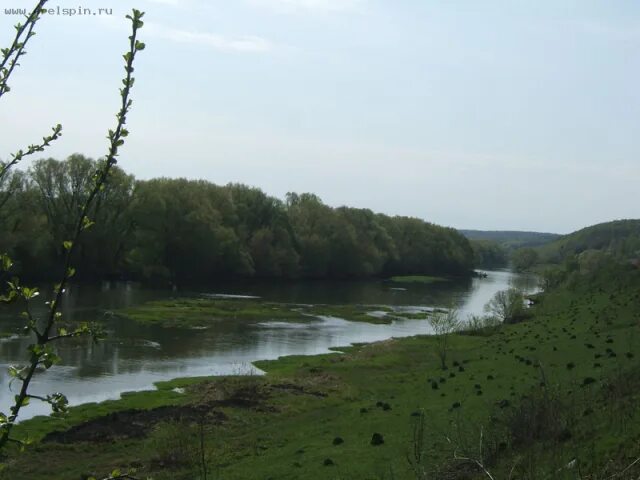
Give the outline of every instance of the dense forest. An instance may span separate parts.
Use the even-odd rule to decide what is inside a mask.
[[[231,277],[304,278],[351,278],[405,274],[465,275],[474,267],[474,253],[468,240],[454,229],[437,226],[416,218],[387,216],[364,209],[327,207],[316,195],[289,193],[284,201],[269,196],[260,190],[239,184],[219,186],[206,181],[162,178],[142,181],[115,167],[106,187],[100,194],[90,215],[94,224],[77,247],[77,274],[85,278],[122,278],[169,282],[203,281]],[[25,278],[52,279],[60,269],[64,242],[69,238],[80,207],[88,194],[97,162],[76,153],[64,161],[45,159],[35,161],[27,171],[15,171],[3,179],[0,188],[0,251],[8,252],[15,261],[14,271]]]

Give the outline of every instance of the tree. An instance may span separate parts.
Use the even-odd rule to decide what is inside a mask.
[[[449,345],[449,336],[459,330],[461,324],[457,310],[451,308],[445,312],[437,312],[428,317],[429,323],[436,337],[437,353],[441,363],[442,370],[446,370],[447,368],[446,362]]]
[[[595,273],[612,260],[611,256],[602,250],[590,249],[584,251],[577,255],[577,259],[580,273],[587,275]]]
[[[512,253],[511,258],[512,263],[515,270],[519,272],[527,271],[537,263],[539,257],[538,253],[535,249],[528,247],[516,250]]]
[[[301,194],[289,193],[286,200],[287,212],[294,234],[294,240],[300,254],[302,274],[306,277],[316,278],[329,276],[329,266],[332,254],[332,246],[330,240],[331,235],[335,228],[335,221],[332,209],[324,204],[315,194]]]
[[[145,182],[138,182],[132,211],[133,221],[136,226],[132,242],[132,248],[128,255],[128,262],[134,271],[145,278],[168,281],[173,283],[211,279],[221,275],[230,276],[238,275],[249,276],[254,273],[253,263],[245,245],[241,242],[235,229],[238,223],[232,200],[225,189],[203,181],[191,181],[184,179],[156,179]]]
[[[539,282],[539,286],[542,290],[547,291],[551,289],[555,288],[561,284],[565,281],[567,277],[567,273],[566,269],[561,266],[553,266],[547,268],[543,271]]]
[[[394,242],[389,234],[380,222],[379,216],[374,214],[371,210],[342,207],[337,212],[355,229],[356,239],[356,246],[352,256],[354,264],[352,268],[352,274],[359,276],[380,275],[389,261],[397,257],[396,247]]]
[[[50,236],[46,218],[42,214],[34,191],[30,187],[29,176],[20,170],[13,170],[8,172],[0,182],[0,246],[0,251],[12,259],[14,263],[12,274],[20,274],[36,265],[45,269],[49,267],[49,263],[45,259],[50,242]],[[0,268],[0,281],[3,276]]]
[[[36,161],[30,169],[28,177],[31,189],[37,198],[41,210],[46,218],[52,259],[54,264],[59,264],[64,258],[63,242],[72,234],[77,215],[81,207],[86,201],[92,189],[92,177],[99,167],[99,162],[76,153],[63,161],[44,159]],[[85,234],[79,246],[79,262],[83,267],[83,274],[87,276],[102,277],[115,275],[121,269],[125,247],[124,243],[132,230],[132,225],[129,210],[133,197],[134,179],[117,166],[112,166],[109,181],[96,197],[88,216],[95,222],[95,226]]]
[[[524,297],[523,292],[514,288],[497,292],[491,300],[486,304],[484,308],[486,312],[491,314],[500,320],[504,323],[515,323],[521,320],[524,315]]]
[[[143,13],[134,9],[131,15],[126,15],[132,24],[132,33],[129,39],[129,49],[124,56],[126,76],[122,81],[120,106],[115,129],[108,132],[109,145],[107,154],[89,180],[91,185],[85,200],[78,202],[79,214],[75,217],[70,234],[63,242],[64,256],[64,268],[59,282],[54,289],[54,295],[44,319],[33,317],[28,303],[39,294],[38,289],[25,287],[15,278],[8,282],[8,292],[0,297],[1,302],[25,302],[24,317],[26,321],[24,331],[36,339],[28,348],[29,359],[27,365],[14,365],[9,368],[9,374],[20,387],[9,415],[0,412],[0,451],[10,442],[22,443],[10,435],[22,409],[32,400],[43,401],[50,404],[54,412],[60,413],[66,411],[68,402],[65,395],[57,392],[43,397],[29,393],[29,387],[36,373],[41,369],[47,370],[60,360],[53,346],[59,341],[87,334],[97,338],[99,332],[84,324],[70,332],[57,326],[61,317],[58,309],[68,283],[75,273],[72,263],[82,232],[90,228],[93,223],[89,217],[117,162],[116,158],[128,132],[125,127],[127,116],[132,104],[130,93],[134,83],[133,66],[136,53],[144,49],[145,45],[137,39],[137,32],[143,25],[142,19]],[[25,45],[35,35],[34,28],[40,17],[46,0],[40,0],[23,24],[16,25],[16,35],[10,47],[2,50],[2,59],[0,63],[0,97],[9,91],[7,83],[20,57],[25,54]],[[9,162],[0,163],[0,182],[4,181],[10,170],[26,156],[42,151],[61,135],[62,127],[57,125],[50,136],[44,138],[41,144],[32,145],[25,151],[20,150],[12,156]],[[0,267],[7,272],[13,266],[9,255],[3,254],[0,259]],[[113,478],[129,478],[118,473]]]

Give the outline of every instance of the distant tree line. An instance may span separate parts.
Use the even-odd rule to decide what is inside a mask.
[[[562,236],[558,234],[521,231],[491,231],[469,230],[460,230],[466,237],[472,240],[495,242],[508,251],[526,247],[535,247],[543,245],[558,239]]]
[[[416,218],[387,216],[364,209],[328,207],[314,194],[288,194],[284,201],[269,196],[260,190],[239,184],[219,186],[206,181],[163,178],[141,181],[116,166],[109,181],[95,201],[89,216],[95,223],[77,246],[77,275],[87,278],[124,278],[173,282],[203,281],[231,277],[308,278],[351,278],[405,274],[466,275],[474,266],[474,252],[468,240],[454,229],[437,226]],[[64,242],[71,236],[78,210],[84,203],[92,185],[92,176],[98,167],[97,162],[81,155],[73,155],[64,161],[49,159],[38,160],[26,171],[16,170],[0,181],[0,251],[8,252],[16,263],[14,270],[24,277],[43,279],[54,278],[61,268]]]
[[[509,262],[509,251],[497,242],[490,240],[475,240],[471,239],[470,241],[474,254],[474,262],[477,267],[488,269],[506,267]]]

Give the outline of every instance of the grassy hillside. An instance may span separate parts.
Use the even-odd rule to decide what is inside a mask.
[[[424,336],[342,348],[339,353],[307,357],[287,357],[257,365],[268,372],[266,376],[189,379],[161,385],[161,391],[130,394],[119,401],[75,408],[66,419],[35,419],[20,425],[20,433],[38,440],[24,454],[12,453],[2,478],[28,480],[77,479],[90,474],[104,474],[115,468],[137,468],[140,478],[191,480],[201,478],[203,457],[209,479],[368,479],[487,478],[477,464],[482,464],[497,479],[575,479],[578,471],[582,479],[638,478],[640,462],[633,463],[640,455],[640,334],[640,270],[610,265],[589,276],[575,274],[563,285],[540,296],[529,321],[492,330],[451,336],[446,370],[441,370],[437,352],[438,338]]]
[[[599,250],[617,257],[623,257],[627,258],[640,257],[640,220],[631,220],[619,220],[591,226],[562,237],[550,243],[538,248],[541,261],[548,263],[556,263],[588,250]]]

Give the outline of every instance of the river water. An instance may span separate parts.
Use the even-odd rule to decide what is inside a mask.
[[[217,321],[207,330],[172,329],[138,325],[109,314],[115,310],[157,299],[208,294],[253,295],[268,301],[299,303],[358,304],[430,307],[457,307],[463,317],[469,314],[482,314],[484,306],[496,292],[514,286],[530,291],[536,288],[535,277],[505,271],[487,271],[487,278],[476,278],[465,281],[428,284],[395,284],[383,281],[274,283],[262,282],[213,285],[176,292],[146,288],[132,283],[107,283],[100,285],[74,285],[67,291],[62,308],[63,318],[72,321],[102,321],[108,333],[107,338],[96,345],[87,339],[71,341],[58,345],[62,362],[36,377],[29,393],[40,395],[56,392],[66,393],[71,405],[117,398],[125,391],[152,389],[154,382],[181,377],[248,373],[254,370],[250,362],[262,359],[272,359],[288,355],[310,355],[328,352],[331,347],[430,333],[429,324],[424,320],[400,320],[388,325],[378,325],[347,321],[337,318],[319,318],[297,323],[264,320],[248,321],[229,320]],[[0,410],[6,413],[19,386],[18,382],[11,383],[6,367],[25,361],[27,346],[34,341],[28,337],[14,336],[0,340]],[[0,311],[0,332],[16,332],[20,325],[19,312],[2,307]],[[20,420],[49,412],[48,405],[35,401],[20,412]],[[44,310],[44,305],[33,305],[36,315]],[[42,288],[42,297],[46,297],[46,288]]]

